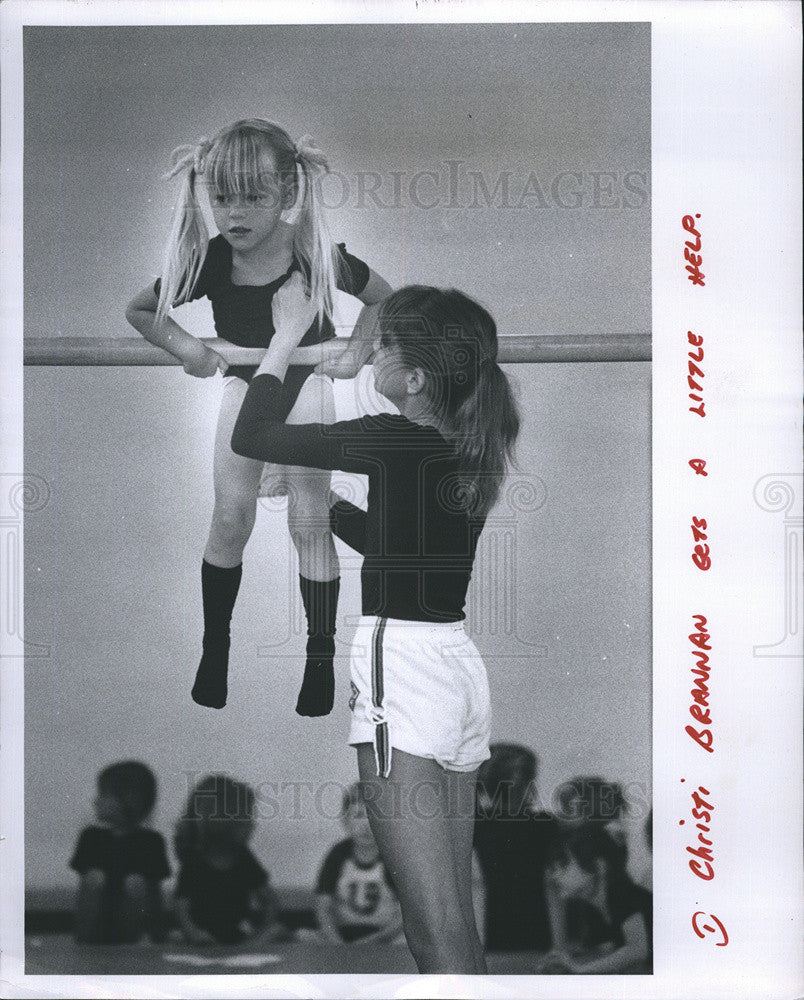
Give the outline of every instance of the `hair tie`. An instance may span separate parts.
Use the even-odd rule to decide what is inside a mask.
[[[207,137],[200,137],[196,144],[193,162],[194,169],[197,174],[204,174],[205,162],[208,154],[211,149],[213,144],[212,140]]]
[[[327,160],[324,154],[310,135],[304,135],[295,143],[295,154],[297,161],[303,161],[311,171],[326,173],[329,169]]]
[[[171,157],[171,166],[164,177],[169,180],[184,170],[193,169],[196,174],[203,174],[206,158],[213,144],[212,140],[206,137],[202,137],[194,144],[182,145],[173,150]]]

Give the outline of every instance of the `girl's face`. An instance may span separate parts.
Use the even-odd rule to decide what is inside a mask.
[[[288,197],[283,190],[273,154],[266,152],[262,154],[259,184],[256,178],[252,185],[247,185],[247,193],[235,193],[217,190],[209,186],[208,192],[210,204],[215,223],[220,233],[234,249],[242,253],[248,253],[260,247],[274,235],[280,223],[283,210],[288,207]]]

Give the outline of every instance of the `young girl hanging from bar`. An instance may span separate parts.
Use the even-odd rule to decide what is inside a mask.
[[[354,295],[369,307],[390,293],[390,286],[364,263],[330,240],[319,182],[328,168],[326,158],[307,136],[295,144],[280,126],[258,119],[240,120],[207,139],[174,151],[169,177],[178,176],[182,185],[160,279],[140,292],[127,307],[127,319],[144,337],[178,357],[188,375],[206,379],[220,371],[225,377],[214,447],[214,510],[201,568],[204,627],[201,657],[191,695],[198,704],[220,709],[226,702],[231,620],[241,579],[243,551],[254,525],[261,480],[270,470],[274,492],[288,492],[288,527],[298,553],[301,595],[307,619],[306,665],[296,711],[307,716],[326,715],[332,708],[334,693],[333,661],[339,566],[328,523],[329,474],[297,468],[267,470],[261,462],[233,454],[230,445],[232,428],[255,367],[228,366],[222,356],[185,330],[168,315],[172,307],[207,295],[211,303],[217,336],[242,347],[267,347],[273,335],[271,304],[275,292],[296,272],[303,274],[315,313],[287,372],[284,420],[295,423],[311,420],[335,420],[331,380],[313,372],[315,365],[328,360],[355,373],[365,357],[365,331],[372,328],[373,310],[364,308],[344,358],[338,345],[326,344],[335,336],[332,318],[336,287]],[[207,195],[218,234],[209,240],[199,198]]]

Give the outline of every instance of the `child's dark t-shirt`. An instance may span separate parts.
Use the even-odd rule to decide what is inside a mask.
[[[483,872],[486,890],[485,944],[490,951],[548,951],[551,944],[551,934],[547,911],[544,881],[544,869],[551,845],[557,834],[557,824],[550,814],[524,812],[516,816],[497,811],[489,815],[479,814],[475,824],[474,843]]]
[[[190,920],[222,943],[234,943],[246,936],[240,925],[244,920],[259,923],[261,912],[252,906],[252,895],[268,885],[269,875],[249,849],[244,847],[238,851],[230,868],[218,869],[196,852],[189,852],[182,861],[175,892],[177,898],[188,899],[190,906]]]
[[[122,834],[109,828],[94,825],[82,830],[69,866],[81,875],[90,870],[99,870],[105,873],[110,881],[119,881],[129,875],[140,875],[149,881],[159,882],[171,873],[167,859],[164,840],[158,832],[145,828],[138,828]]]

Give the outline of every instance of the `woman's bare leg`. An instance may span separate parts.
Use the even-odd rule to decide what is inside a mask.
[[[449,798],[454,791],[448,774],[436,762],[394,750],[389,778],[377,777],[373,747],[367,743],[357,746],[359,772],[370,823],[383,860],[394,881],[401,906],[406,937],[420,973],[472,974],[486,971],[476,951],[479,946],[471,905],[466,910],[465,883],[468,878],[471,902],[471,852],[469,856],[468,872],[464,872],[468,824],[472,821]]]
[[[472,858],[474,834],[476,771],[468,772],[447,771],[446,779],[450,786],[450,799],[454,809],[454,820],[449,826],[455,871],[458,875],[458,887],[463,917],[471,936],[475,963],[475,972],[484,975],[487,971],[483,947],[479,936],[472,890]]]

